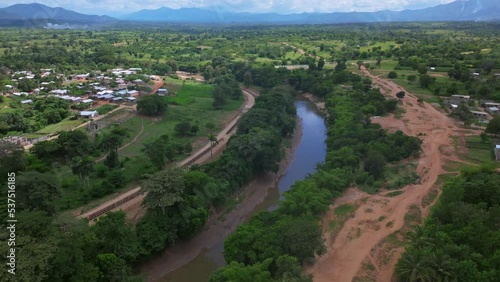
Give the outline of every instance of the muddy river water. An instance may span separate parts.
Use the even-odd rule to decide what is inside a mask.
[[[326,154],[326,128],[323,117],[309,101],[296,101],[297,113],[302,122],[303,133],[298,146],[295,151],[295,157],[292,163],[288,167],[285,174],[280,179],[277,186],[267,190],[267,195],[263,202],[255,206],[251,212],[245,216],[246,220],[252,215],[262,210],[271,210],[278,207],[280,198],[284,192],[290,189],[294,182],[304,179],[307,175],[314,172],[317,163],[324,161]],[[203,250],[196,256],[183,265],[171,271],[162,268],[162,261],[175,259],[175,257],[169,256],[161,256],[154,259],[150,264],[156,267],[143,269],[148,281],[163,282],[203,282],[207,281],[210,274],[218,268],[225,265],[223,254],[223,244],[226,236],[222,236],[213,242],[212,246]],[[151,275],[148,271],[152,271],[161,272],[155,275]]]

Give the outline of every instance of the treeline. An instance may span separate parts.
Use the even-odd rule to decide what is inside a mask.
[[[408,235],[410,244],[396,266],[396,275],[400,281],[498,281],[500,274],[500,176],[494,169],[482,168],[475,168],[462,172],[461,176],[454,178],[443,186],[443,192],[438,202],[433,208],[424,225]]]
[[[50,124],[56,124],[71,114],[68,109],[69,105],[69,102],[64,100],[51,97],[41,99],[37,99],[31,104],[24,105],[17,101],[10,103],[9,107],[13,110],[11,111],[0,114],[0,135],[4,135],[8,134],[13,135],[36,131]]]
[[[160,252],[182,239],[193,235],[204,226],[210,214],[225,204],[228,199],[254,176],[266,171],[276,171],[282,156],[283,139],[292,134],[295,127],[295,107],[293,103],[293,91],[285,86],[264,92],[256,100],[256,104],[242,119],[237,134],[229,140],[228,147],[219,159],[207,165],[195,166],[188,170],[178,169],[164,170],[150,176],[140,185],[147,194],[144,201],[147,212],[135,226],[129,224],[123,212],[112,212],[101,218],[91,227],[85,220],[75,219],[73,215],[55,217],[55,203],[60,187],[52,174],[35,171],[27,171],[27,167],[14,167],[14,165],[26,165],[26,157],[22,151],[2,146],[0,168],[2,172],[16,171],[16,198],[19,202],[16,218],[20,222],[15,231],[20,235],[16,243],[17,275],[4,277],[6,281],[137,281],[130,278],[132,266]],[[75,131],[64,133],[56,141],[44,141],[32,150],[32,155],[55,160],[65,156],[74,162],[75,171],[81,175],[83,182],[88,181],[92,168],[92,158],[86,158],[98,145],[107,150],[108,165],[114,163],[114,153],[122,136],[123,132],[118,128],[99,138],[97,143],[91,143],[83,132]],[[158,139],[162,147],[170,144],[168,138],[163,136]],[[2,244],[0,251],[7,253],[7,244]],[[109,168],[114,174],[121,171]],[[8,202],[2,194],[2,203]],[[122,180],[126,177],[122,175],[117,180]],[[10,147],[11,143],[0,143]],[[3,205],[2,213],[8,209]],[[96,169],[96,173],[100,173],[101,168]]]
[[[367,91],[359,90],[344,90],[328,94],[327,99],[328,119],[327,156],[325,162],[317,166],[318,171],[304,180],[295,183],[285,196],[278,209],[272,212],[264,211],[255,216],[246,224],[240,225],[235,232],[226,239],[224,246],[224,256],[228,265],[215,272],[210,278],[210,282],[235,281],[311,281],[311,277],[303,276],[302,265],[312,262],[316,254],[321,255],[325,250],[321,229],[318,222],[331,203],[333,197],[340,195],[349,185],[362,183],[372,185],[378,180],[383,181],[385,164],[389,161],[398,161],[419,153],[421,141],[417,138],[406,136],[400,132],[389,134],[377,124],[370,123],[369,117],[374,114],[384,114],[389,103],[379,91],[371,89]],[[349,73],[343,73],[355,81],[360,80]]]

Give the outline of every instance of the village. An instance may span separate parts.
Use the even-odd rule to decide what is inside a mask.
[[[167,88],[160,88],[163,84],[161,77],[154,75],[142,74],[142,68],[115,68],[104,72],[96,71],[91,73],[66,75],[56,72],[52,69],[40,69],[40,72],[26,71],[18,71],[11,74],[10,84],[6,84],[0,91],[1,98],[11,102],[0,108],[0,112],[9,112],[15,108],[28,109],[39,111],[40,109],[34,107],[36,101],[53,97],[66,101],[72,119],[93,120],[121,106],[133,108],[139,98],[143,95],[155,93],[162,97],[170,93]],[[22,145],[32,145],[37,142],[45,140],[56,133],[52,132],[47,136],[37,136],[28,132],[24,134],[9,134],[3,139]],[[29,91],[31,86],[33,90]]]

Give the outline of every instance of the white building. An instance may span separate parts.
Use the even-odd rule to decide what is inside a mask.
[[[99,115],[100,114],[96,111],[81,111],[80,114],[81,117],[87,117],[87,118],[91,117],[95,117]]]

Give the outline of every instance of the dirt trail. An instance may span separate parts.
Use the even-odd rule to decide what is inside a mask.
[[[404,90],[407,94],[400,105],[406,112],[401,120],[390,117],[372,118],[372,122],[377,123],[390,130],[401,130],[409,135],[418,136],[423,140],[422,153],[418,161],[417,172],[421,180],[421,184],[409,185],[403,188],[404,193],[395,197],[386,197],[381,194],[369,195],[356,189],[349,189],[342,198],[336,200],[334,205],[346,203],[355,203],[359,205],[353,216],[346,221],[336,237],[330,238],[326,232],[327,250],[326,254],[318,258],[317,263],[305,271],[313,275],[314,281],[319,282],[327,281],[350,282],[357,276],[363,273],[363,265],[367,262],[373,262],[374,268],[371,277],[378,281],[391,281],[394,266],[403,251],[402,247],[396,250],[385,250],[387,256],[382,260],[372,255],[374,251],[385,251],[377,249],[385,238],[403,227],[405,223],[405,216],[412,205],[418,205],[421,214],[426,214],[429,207],[422,207],[422,200],[436,182],[439,175],[443,172],[442,167],[445,158],[449,158],[454,153],[451,135],[460,135],[459,128],[453,120],[427,103],[418,103],[417,98],[402,87],[388,80],[370,74],[366,69],[362,68],[362,74],[371,78],[374,84],[380,86],[383,94],[395,98],[395,93]],[[327,215],[324,220],[333,217],[333,206]],[[324,230],[327,231],[328,222],[324,222]],[[443,148],[448,149],[445,156],[442,152]]]
[[[234,133],[234,129],[243,112],[252,107],[255,103],[255,96],[259,94],[247,89],[244,89],[245,102],[240,109],[240,114],[236,115],[224,128],[217,136],[218,143],[211,150],[211,146],[210,142],[192,154],[187,158],[177,164],[178,167],[189,165],[195,163],[200,164],[209,160],[213,157],[213,153],[217,154],[223,150],[228,140]],[[144,195],[139,195],[140,187],[136,187],[118,196],[79,216],[79,217],[93,220],[110,211],[122,210],[126,212],[128,218],[134,220],[140,217],[144,212],[141,205]]]
[[[164,83],[163,79],[159,76],[153,76],[155,77],[154,84],[152,87],[152,91],[151,89],[150,94],[155,94],[158,90],[159,89],[164,85]]]

